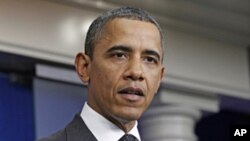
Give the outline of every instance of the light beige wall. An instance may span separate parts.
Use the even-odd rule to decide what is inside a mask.
[[[216,93],[227,94],[232,95],[236,95],[241,97],[250,98],[249,87],[250,86],[249,81],[250,78],[249,75],[247,48],[243,46],[215,40],[194,34],[190,32],[183,32],[173,29],[167,29],[166,49],[166,53],[165,64],[167,72],[167,82],[169,79],[170,82],[176,80],[177,83],[186,86],[200,89],[205,90]]]
[[[73,64],[73,59],[76,52],[82,50],[84,46],[84,42],[85,34],[87,28],[92,20],[92,17],[96,16],[98,12],[89,11],[71,7],[59,4],[46,1],[33,0],[25,1],[19,1],[17,0],[13,1],[0,0],[0,41],[1,45],[0,50],[14,53],[27,55],[32,57],[45,59],[68,64]]]

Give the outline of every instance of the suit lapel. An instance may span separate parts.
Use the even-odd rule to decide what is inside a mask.
[[[91,132],[87,127],[86,125],[80,116],[81,115],[76,115],[72,121],[67,125],[66,129],[67,141],[97,141],[97,140]]]

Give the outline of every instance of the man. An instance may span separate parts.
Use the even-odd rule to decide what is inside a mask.
[[[163,60],[163,42],[161,30],[158,24],[149,14],[142,10],[137,8],[125,7],[106,12],[92,23],[87,34],[85,45],[85,53],[81,53],[77,54],[75,61],[76,70],[80,78],[83,82],[88,84],[88,98],[80,114],[75,116],[73,120],[66,128],[43,140],[46,141],[118,141],[134,141],[141,140],[137,127],[137,121],[149,105],[157,91],[164,73]]]

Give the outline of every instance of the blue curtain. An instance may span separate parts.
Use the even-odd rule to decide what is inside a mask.
[[[13,83],[10,80],[8,75],[0,73],[0,141],[31,141],[35,139],[34,124],[33,107],[33,103],[32,86],[30,85],[24,85]]]

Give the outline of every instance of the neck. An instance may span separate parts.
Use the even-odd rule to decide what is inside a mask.
[[[121,119],[117,117],[113,118],[108,118],[108,120],[109,120],[114,124],[121,129],[126,133],[128,133],[135,125],[136,121],[127,121],[123,119]]]
[[[102,112],[102,110],[98,109],[99,108],[93,105],[89,102],[88,101],[88,105],[94,110],[98,113],[103,116],[118,127],[126,133],[127,133],[135,126],[136,120],[130,121],[132,120],[128,120],[112,115],[111,115],[106,112]]]

